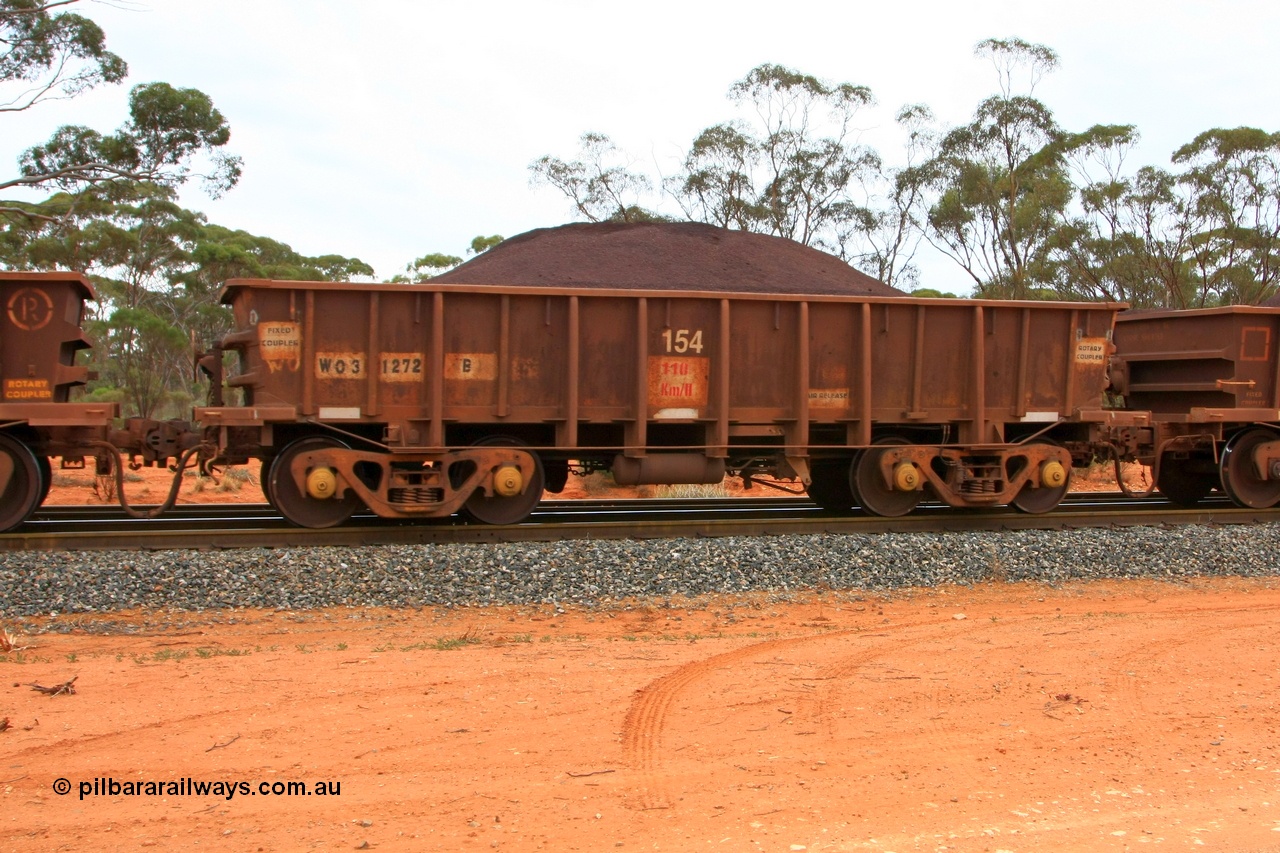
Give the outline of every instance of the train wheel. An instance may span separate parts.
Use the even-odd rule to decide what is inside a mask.
[[[8,474],[7,483],[0,495],[0,532],[6,532],[22,524],[42,501],[44,490],[41,468],[37,458],[26,445],[11,436],[0,434],[0,471]]]
[[[478,490],[469,497],[463,507],[464,514],[481,523],[500,525],[516,524],[526,519],[541,500],[546,482],[545,472],[541,461],[536,453],[530,452],[535,461],[535,472],[521,493],[506,497],[497,495],[489,496]],[[502,436],[493,436],[475,443],[475,445],[524,447],[524,443],[516,439]]]
[[[259,479],[259,484],[265,500],[272,509],[279,511],[275,504],[274,498],[271,490],[270,479],[272,473],[271,467],[275,457],[263,459],[260,464]]]
[[[806,489],[810,499],[824,509],[833,512],[847,512],[858,504],[850,483],[851,475],[849,462],[839,460],[816,462],[810,468],[811,482]]]
[[[43,505],[51,489],[53,476],[51,463],[48,457],[40,455],[36,457],[41,476],[42,485],[40,497],[37,506]]]
[[[265,486],[269,502],[290,522],[300,527],[325,528],[341,524],[362,507],[363,503],[352,490],[347,490],[342,498],[317,498],[307,491],[299,489],[291,474],[292,461],[300,455],[317,450],[349,447],[342,442],[326,436],[315,436],[296,440],[284,448],[274,459],[269,470],[269,479]],[[325,472],[333,473],[331,469],[308,469],[308,478],[315,476],[320,483],[326,480]]]
[[[1048,512],[1057,507],[1069,492],[1071,471],[1069,465],[1064,471],[1059,464],[1054,470],[1037,472],[1037,476],[1042,477],[1042,482],[1038,485],[1027,483],[1011,501],[1011,505],[1018,511],[1030,514],[1040,514]],[[1055,442],[1040,441],[1035,443],[1057,446]],[[1043,478],[1052,479],[1057,485],[1043,482]]]
[[[1159,479],[1157,486],[1159,492],[1172,503],[1186,507],[1192,507],[1208,496],[1216,484],[1216,480],[1213,476],[1188,470],[1189,460],[1177,460],[1170,454],[1166,453],[1161,457]]]
[[[886,484],[879,464],[885,450],[873,446],[860,452],[854,460],[850,474],[850,487],[857,504],[870,514],[886,517],[895,517],[905,515],[915,508],[924,496],[924,489],[894,489]],[[907,445],[907,441],[896,436],[876,440],[875,445]]]
[[[1265,480],[1259,478],[1252,461],[1252,450],[1261,444],[1276,440],[1277,436],[1272,430],[1253,428],[1239,433],[1229,440],[1221,455],[1220,468],[1222,486],[1232,501],[1239,506],[1259,509],[1274,506],[1280,499],[1280,480],[1273,479]]]

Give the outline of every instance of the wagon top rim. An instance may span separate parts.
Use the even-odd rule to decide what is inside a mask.
[[[97,293],[91,282],[84,273],[68,271],[0,271],[0,282],[29,282],[33,284],[44,282],[66,282],[80,285],[82,296],[97,301]]]
[[[529,296],[576,296],[582,298],[640,297],[650,299],[687,299],[811,303],[916,305],[946,307],[1005,307],[1116,311],[1128,309],[1128,303],[1100,302],[1071,302],[1036,300],[1006,300],[867,295],[859,294],[764,293],[755,291],[656,289],[629,287],[616,288],[579,286],[556,287],[531,285],[416,283],[375,283],[285,280],[238,278],[225,281],[220,296],[222,304],[231,304],[239,291],[252,289],[265,290],[353,291],[371,293],[427,293]]]

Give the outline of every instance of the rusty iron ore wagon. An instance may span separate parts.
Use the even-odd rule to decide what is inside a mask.
[[[76,353],[91,346],[82,331],[87,301],[96,298],[90,282],[80,273],[0,272],[0,453],[0,533],[22,524],[43,501],[52,483],[51,457],[58,457],[63,468],[82,468],[91,456],[99,473],[115,472],[119,481],[121,451],[130,454],[137,464],[161,464],[198,444],[198,437],[186,423],[131,419],[118,429],[119,408],[117,403],[73,401],[70,392],[88,379],[88,368],[75,364]],[[170,499],[165,506],[171,505],[178,483],[176,475]]]
[[[233,280],[223,290],[236,327],[202,362],[215,378],[211,404],[194,412],[221,463],[263,458],[266,497],[287,519],[309,528],[337,525],[363,506],[386,517],[427,518],[462,511],[485,523],[515,523],[528,516],[544,492],[562,490],[570,471],[610,470],[618,484],[714,483],[729,475],[799,480],[824,507],[893,516],[907,513],[928,493],[955,507],[1011,504],[1028,512],[1047,512],[1065,496],[1072,467],[1092,459],[1100,445],[1131,442],[1147,421],[1142,413],[1107,411],[1103,406],[1116,305],[816,295],[433,284],[389,285]],[[238,353],[238,364],[222,376],[223,351]]]
[[[1234,306],[1208,309],[1127,312],[1119,316],[1115,331],[1118,351],[1111,366],[1113,391],[1124,396],[1127,408],[1149,411],[1154,435],[1144,461],[1154,466],[1156,487],[1175,504],[1194,505],[1217,487],[1242,507],[1267,508],[1280,502],[1280,308]]]

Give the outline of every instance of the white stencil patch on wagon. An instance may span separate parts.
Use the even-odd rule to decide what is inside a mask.
[[[361,411],[359,407],[322,407],[319,407],[319,417],[323,420],[358,420],[361,416]]]
[[[1108,351],[1108,343],[1106,338],[1081,338],[1076,342],[1075,355],[1075,362],[1079,364],[1105,364]]]
[[[490,381],[497,378],[497,353],[449,353],[445,355],[444,368],[444,377],[449,380],[481,380]]]
[[[359,380],[365,377],[367,360],[364,353],[348,352],[322,352],[315,355],[315,375],[317,379]]]
[[[699,415],[699,410],[692,408],[666,408],[657,410],[653,416],[655,420],[670,420],[697,419]]]

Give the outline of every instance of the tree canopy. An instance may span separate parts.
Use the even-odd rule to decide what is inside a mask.
[[[450,270],[464,261],[463,257],[436,252],[418,258],[406,265],[405,273],[396,275],[391,279],[391,283],[421,283]],[[478,255],[503,242],[504,238],[500,235],[477,235],[471,242],[467,254]]]
[[[195,178],[213,198],[235,187],[241,173],[241,159],[226,149],[231,137],[230,125],[205,92],[158,82],[135,85],[129,92],[127,117],[115,131],[105,132],[79,124],[55,128],[47,140],[26,148],[11,176],[0,175],[0,193],[44,194],[42,198],[0,200],[0,267],[39,270],[66,269],[86,271],[97,284],[101,301],[86,328],[98,342],[91,355],[98,378],[91,383],[90,394],[122,402],[128,416],[182,416],[198,391],[191,376],[192,353],[227,332],[229,317],[216,298],[222,281],[237,276],[294,279],[343,279],[373,275],[373,269],[357,259],[335,254],[307,258],[279,241],[208,223],[204,215],[179,206],[176,190]],[[0,114],[30,110],[49,100],[74,98],[97,86],[124,83],[129,71],[124,60],[107,49],[105,32],[92,20],[69,10],[78,0],[0,0]]]
[[[867,86],[828,82],[782,65],[760,64],[730,86],[728,94],[740,115],[706,127],[694,137],[676,172],[654,183],[602,132],[584,134],[580,158],[566,161],[547,154],[531,164],[535,185],[550,185],[570,199],[579,215],[588,220],[637,221],[662,214],[648,198],[657,185],[686,220],[786,237],[831,252],[884,282],[910,290],[922,285],[916,260],[922,239],[957,265],[978,297],[1101,299],[1128,302],[1139,307],[1189,307],[1265,300],[1280,290],[1280,135],[1252,127],[1209,129],[1173,153],[1169,165],[1130,168],[1126,161],[1140,137],[1134,125],[1100,124],[1080,130],[1064,127],[1035,89],[1062,61],[1052,47],[1012,37],[983,39],[973,49],[994,71],[994,92],[979,102],[968,122],[940,129],[927,105],[906,105],[896,113],[904,148],[893,164],[859,141],[856,118],[875,101]]]
[[[646,221],[654,216],[636,205],[636,199],[652,188],[646,175],[631,171],[629,163],[621,162],[625,157],[606,135],[589,131],[581,136],[579,159],[567,161],[548,155],[541,156],[530,165],[532,185],[546,184],[558,190],[571,200],[577,212],[588,221]]]
[[[44,204],[37,212],[28,206],[0,203],[0,213],[9,218],[67,216],[93,196],[109,195],[115,185],[144,182],[176,187],[197,176],[213,197],[233,188],[241,175],[241,160],[225,150],[230,138],[229,124],[207,95],[198,90],[156,82],[133,86],[129,94],[129,117],[117,130],[107,133],[77,124],[57,127],[46,141],[30,146],[19,159],[17,174],[0,178],[0,193],[20,188],[56,191],[59,205]],[[129,72],[125,61],[105,48],[105,34],[92,20],[63,9],[79,0],[0,0],[0,112],[26,111],[51,98],[72,98],[98,85],[121,83]]]

